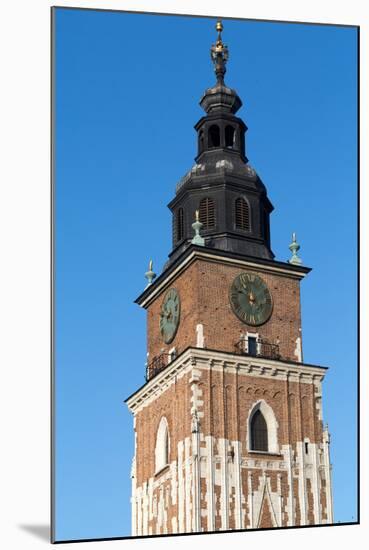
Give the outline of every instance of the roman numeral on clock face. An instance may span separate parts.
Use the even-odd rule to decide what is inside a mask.
[[[260,325],[267,322],[272,312],[272,298],[269,290],[263,279],[255,273],[243,272],[238,275],[233,281],[230,288],[229,298],[232,309],[236,316],[243,322],[252,326]]]

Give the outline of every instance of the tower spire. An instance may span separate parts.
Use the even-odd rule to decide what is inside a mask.
[[[206,90],[200,102],[201,107],[209,114],[216,112],[228,112],[235,114],[242,105],[241,101],[235,90],[233,90],[225,85],[224,78],[226,71],[226,66],[229,56],[229,51],[227,45],[223,42],[222,37],[223,25],[219,19],[216,24],[216,29],[218,33],[216,43],[211,45],[210,52],[210,56],[214,66],[214,70],[217,80],[214,86]]]
[[[224,77],[226,70],[226,65],[229,55],[229,51],[227,45],[223,43],[221,34],[223,30],[223,25],[220,19],[216,24],[216,29],[218,32],[218,37],[216,43],[211,46],[210,54],[212,60],[214,64],[214,70],[217,78],[217,82],[224,85]]]
[[[236,91],[223,82],[229,57],[229,50],[222,37],[223,26],[222,21],[212,21],[217,33],[210,49],[211,60],[217,80],[211,87],[206,89],[200,101],[200,105],[206,114],[202,116],[195,126],[198,136],[198,153],[195,159],[196,163],[177,185],[175,198],[168,205],[173,214],[173,247],[169,262],[173,261],[192,244],[204,246],[233,253],[273,260],[274,255],[270,247],[270,232],[269,217],[273,207],[268,198],[265,186],[254,170],[248,163],[245,146],[246,123],[235,115],[243,104]],[[200,217],[191,224],[197,209]]]

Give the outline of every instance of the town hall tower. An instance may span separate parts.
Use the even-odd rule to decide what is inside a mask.
[[[248,162],[245,142],[246,124],[236,115],[242,104],[236,92],[224,83],[229,48],[222,41],[222,23],[217,22],[218,38],[210,50],[216,77],[216,85],[206,90],[200,102],[205,114],[196,125],[198,151],[194,166],[177,184],[175,196],[168,205],[173,217],[173,247],[162,273],[156,278],[151,263],[146,274],[149,283],[136,302],[147,311],[147,364],[146,383],[125,401],[134,417],[135,451],[132,467],[132,535],[146,535],[325,524],[333,522],[329,435],[322,418],[322,382],[327,368],[303,362],[300,301],[300,282],[311,270],[302,266],[295,237],[291,245],[292,256],[289,262],[275,261],[270,238],[270,215],[273,209],[265,186]]]

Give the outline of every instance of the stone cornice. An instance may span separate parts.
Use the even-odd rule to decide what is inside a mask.
[[[236,373],[240,376],[259,377],[265,379],[283,380],[291,382],[297,382],[310,384],[323,381],[327,367],[287,361],[260,358],[201,348],[195,348],[189,347],[162,371],[129,397],[125,401],[131,412],[136,413],[163,393],[176,379],[180,378],[193,369],[200,370],[209,370],[224,371]]]
[[[175,278],[197,259],[226,264],[236,267],[254,269],[261,272],[288,276],[300,280],[310,272],[310,268],[290,264],[273,260],[266,260],[257,258],[237,256],[236,254],[229,255],[225,251],[192,245],[166,270],[148,287],[147,287],[135,301],[142,307],[147,308],[157,295],[167,288]]]

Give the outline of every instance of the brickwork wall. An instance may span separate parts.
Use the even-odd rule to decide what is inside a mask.
[[[142,483],[155,475],[155,449],[157,433],[160,421],[163,416],[167,419],[170,439],[169,458],[169,462],[175,460],[177,455],[177,443],[191,436],[191,426],[189,376],[185,375],[172,385],[150,405],[142,409],[136,416],[136,432],[137,436],[136,463],[136,473],[137,485],[141,485]]]
[[[310,479],[307,479],[306,482],[307,497],[308,511],[308,522],[310,525],[314,524],[314,516],[313,509],[314,511],[313,503],[313,499],[312,484]]]
[[[301,441],[304,437],[309,438],[310,442],[315,442],[315,436],[314,425],[320,426],[319,435],[321,434],[321,422],[318,418],[316,410],[305,404],[314,402],[314,385],[268,378],[235,375],[231,372],[220,372],[216,370],[202,370],[200,385],[202,394],[204,418],[201,419],[201,428],[203,433],[243,442],[242,448],[245,452],[247,420],[248,415],[253,404],[260,400],[265,401],[273,410],[278,423],[278,440],[281,445]],[[289,405],[290,418],[285,414]]]
[[[150,404],[136,414],[137,447],[136,452],[136,481],[139,488],[152,477],[157,485],[153,492],[155,503],[149,525],[152,533],[171,532],[173,517],[177,525],[179,509],[178,500],[172,503],[170,481],[160,482],[160,478],[168,475],[169,467],[155,474],[155,449],[157,429],[163,415],[167,419],[170,437],[170,453],[169,462],[178,465],[178,444],[188,439],[192,442],[191,424],[191,407],[196,406],[200,417],[200,430],[199,447],[204,465],[199,481],[201,514],[200,529],[206,531],[208,526],[209,484],[205,437],[212,436],[215,478],[214,490],[214,527],[216,531],[224,528],[222,521],[222,471],[225,466],[229,485],[227,501],[229,519],[227,528],[235,530],[237,513],[236,476],[236,441],[240,441],[241,461],[248,461],[253,467],[244,466],[240,468],[240,484],[243,496],[241,505],[244,527],[251,525],[248,482],[248,474],[252,471],[252,489],[256,504],[261,506],[260,498],[264,476],[267,477],[271,493],[281,497],[274,506],[274,511],[282,525],[289,525],[288,509],[289,487],[285,457],[280,454],[249,452],[247,443],[249,414],[255,402],[262,400],[272,408],[278,425],[277,436],[280,451],[291,444],[295,459],[302,450],[297,444],[306,438],[311,443],[321,444],[321,422],[318,408],[314,407],[316,387],[312,384],[245,375],[227,370],[203,369],[194,365],[191,369],[196,370],[198,382],[191,380],[191,373],[187,373],[170,386]],[[294,494],[294,524],[300,525],[303,521],[300,500],[299,466],[294,466],[293,490]],[[314,505],[312,480],[306,479],[307,520],[310,524],[314,523]],[[270,515],[270,500],[263,504],[260,526],[265,526]],[[165,527],[158,524],[154,514],[159,514],[159,502],[165,503]],[[194,505],[193,485],[186,489],[182,498],[189,498],[192,511]],[[192,512],[187,508],[184,512],[184,526],[192,525]],[[323,512],[326,507],[326,496],[323,482],[320,496]],[[188,453],[193,454],[193,446],[191,442]],[[186,456],[184,452],[181,460],[184,465]],[[226,440],[225,452],[223,448],[222,440]],[[196,393],[199,397],[197,401],[192,398]],[[191,469],[191,484],[194,475]],[[183,465],[183,476],[187,475]],[[324,511],[322,518],[327,519]]]
[[[168,289],[163,290],[147,310],[147,350],[149,354],[149,362],[156,356],[160,355],[163,349],[166,354],[174,345],[179,353],[188,347],[196,345],[196,326],[198,322],[198,310],[196,305],[198,302],[198,267],[196,262],[187,268],[185,272],[177,277],[170,287],[176,289],[179,293],[181,306],[179,326],[174,340],[169,344],[165,344],[160,331],[160,313],[162,304]]]
[[[287,495],[289,494],[289,490],[288,479],[287,473],[283,473],[281,477],[281,491],[282,495]],[[282,514],[282,526],[288,526],[288,515],[286,511],[287,505],[287,498],[283,499]]]
[[[240,333],[253,332],[273,343],[279,342],[280,352],[283,358],[296,361],[296,339],[301,336],[300,296],[299,281],[289,276],[272,274],[253,269],[236,267],[225,264],[196,259],[171,285],[179,292],[181,303],[181,315],[179,327],[174,340],[166,346],[162,338],[159,325],[161,305],[168,289],[162,291],[148,308],[147,323],[149,362],[162,351],[167,352],[174,346],[179,353],[189,346],[196,346],[196,324],[204,324],[205,347],[222,351],[234,352],[234,345],[240,338]],[[273,301],[273,311],[269,320],[259,327],[252,327],[240,321],[233,312],[229,300],[229,289],[235,277],[244,270],[260,275],[270,289]]]
[[[299,495],[299,484],[298,479],[294,478],[293,481],[294,494],[295,510],[295,519],[296,525],[301,525],[301,511]]]
[[[229,368],[225,362],[222,369],[192,366],[197,375],[191,380],[191,372],[177,379],[136,414],[136,495],[140,525],[144,513],[149,516],[148,526],[149,534],[193,531],[196,514],[196,492],[199,487],[200,516],[197,520],[200,530],[236,529],[242,522],[242,527],[271,527],[275,524],[298,525],[304,523],[300,492],[305,458],[300,455],[306,441],[321,448],[323,435],[320,385],[287,379],[247,375]],[[296,361],[296,341],[301,335],[299,280],[287,275],[278,275],[223,263],[197,259],[169,285],[179,292],[181,303],[181,320],[176,336],[170,344],[164,345],[159,326],[161,305],[168,288],[161,292],[147,309],[149,363],[156,356],[175,347],[178,355],[186,349],[197,345],[196,325],[203,324],[205,348],[235,353],[234,345],[245,332],[257,333],[271,343],[278,343],[283,359]],[[229,289],[234,278],[243,271],[258,273],[269,287],[273,301],[273,311],[270,319],[261,327],[251,327],[240,321],[233,312],[229,300]],[[248,451],[248,421],[253,405],[261,400],[272,409],[277,425],[278,453],[258,453]],[[155,472],[155,449],[158,426],[163,415],[167,419],[170,439],[169,466],[160,472]],[[323,521],[327,518],[327,497],[324,479],[318,489],[311,475],[304,484],[307,521],[314,524],[314,495],[319,494]],[[195,408],[199,412],[199,439],[194,435],[192,413]],[[292,470],[293,504],[291,500],[290,476]],[[199,443],[199,455],[195,458],[197,440]],[[239,463],[236,459],[238,447],[240,451]],[[295,514],[290,518],[291,504]],[[224,501],[227,509],[226,520],[224,513]],[[291,462],[289,453],[290,445],[292,449]],[[212,486],[212,498],[208,492]]]
[[[328,519],[327,510],[327,496],[326,492],[327,488],[326,485],[326,481],[327,480],[323,479],[321,481],[321,485],[320,498],[322,510],[322,517],[323,521]]]
[[[261,518],[258,527],[263,528],[270,528],[273,524],[271,516],[271,512],[267,500],[264,500],[263,503],[261,514]]]

